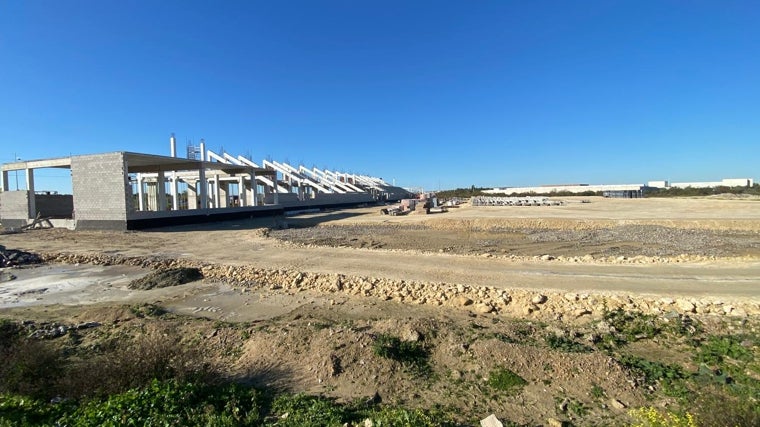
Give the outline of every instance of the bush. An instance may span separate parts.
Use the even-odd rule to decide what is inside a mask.
[[[174,380],[162,381],[154,380],[147,387],[129,390],[123,393],[112,395],[102,400],[93,400],[86,402],[62,418],[60,424],[76,427],[136,425],[212,425],[219,426],[252,425],[258,423],[261,419],[263,396],[254,389],[241,387],[233,384],[217,387],[211,387],[194,383],[185,383]]]
[[[70,397],[101,396],[123,392],[130,389],[147,385],[153,380],[165,380],[174,379],[186,381],[211,382],[218,375],[217,368],[206,359],[202,346],[192,346],[183,344],[178,336],[157,331],[139,336],[133,340],[125,339],[114,342],[98,355],[74,362],[69,366],[68,375],[62,378],[60,386],[62,393]]]
[[[48,399],[55,396],[55,389],[51,385],[57,383],[64,373],[65,363],[62,353],[49,342],[25,338],[11,340],[0,349],[0,393],[16,393],[43,399]]]

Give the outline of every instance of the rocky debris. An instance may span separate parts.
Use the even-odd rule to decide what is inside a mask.
[[[0,283],[10,281],[16,279],[16,276],[6,271],[0,271]]]
[[[613,408],[620,410],[627,408],[627,405],[625,404],[621,401],[617,399],[611,399],[610,404]]]
[[[203,275],[198,268],[186,267],[179,267],[181,268],[162,269],[151,273],[142,278],[134,280],[129,284],[129,289],[147,290],[157,288],[161,288],[180,285],[191,282],[203,279]]]
[[[365,401],[366,405],[371,406],[376,405],[382,402],[382,398],[379,393],[379,392],[376,391],[373,395]]]
[[[493,414],[490,415],[484,419],[480,420],[480,423],[481,427],[503,427],[503,423]]]
[[[605,311],[618,309],[649,314],[664,314],[675,310],[677,314],[724,316],[743,316],[760,314],[760,303],[752,300],[735,300],[729,302],[705,296],[697,300],[678,301],[668,298],[638,295],[626,295],[610,291],[602,295],[549,292],[539,293],[523,289],[502,289],[491,286],[476,286],[438,282],[420,282],[377,277],[327,274],[286,269],[269,269],[243,265],[210,264],[188,259],[169,259],[150,257],[129,257],[94,254],[46,254],[42,256],[46,262],[83,263],[106,265],[127,265],[153,268],[158,271],[177,269],[196,269],[206,280],[224,282],[244,291],[257,289],[292,295],[303,292],[311,292],[324,295],[335,294],[342,296],[376,298],[383,301],[390,300],[407,304],[423,304],[437,306],[448,306],[471,311],[476,315],[482,314],[555,319],[561,316],[576,317],[600,317]]]
[[[599,222],[573,222],[557,228],[546,222],[537,223],[529,221],[521,226],[518,220],[511,220],[505,224],[476,226],[455,221],[438,221],[422,224],[387,224],[379,225],[361,224],[339,225],[323,225],[312,227],[294,227],[284,230],[270,230],[267,235],[284,243],[304,247],[326,246],[331,247],[373,248],[384,247],[391,251],[432,252],[506,259],[522,262],[642,264],[697,262],[722,258],[734,258],[739,254],[755,253],[759,246],[756,230],[735,229],[719,230],[701,229],[697,222],[690,228],[648,224],[619,224]],[[412,236],[421,231],[452,230],[461,230],[466,227],[471,232],[493,231],[493,236],[487,241],[477,240],[466,245],[420,248],[410,245],[393,248],[392,239],[405,232]],[[532,254],[528,253],[501,255],[494,253],[494,247],[509,247],[507,242],[515,235],[522,236],[535,243],[570,243],[575,246],[593,248],[593,254],[570,256],[544,253]],[[513,236],[500,238],[500,234]]]
[[[413,342],[417,342],[421,340],[422,336],[420,332],[414,328],[408,325],[407,325],[401,329],[400,339],[403,341]]]
[[[32,264],[37,264],[43,261],[41,257],[37,254],[13,249],[8,249],[4,246],[0,245],[0,268],[18,266]]]
[[[98,322],[84,322],[76,324],[64,324],[56,322],[37,322],[30,320],[27,320],[16,323],[16,327],[20,331],[24,332],[28,337],[38,339],[54,339],[65,335],[73,331],[94,328],[102,325]]]

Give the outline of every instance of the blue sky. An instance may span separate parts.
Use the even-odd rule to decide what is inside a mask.
[[[565,183],[640,183],[655,179],[687,181],[760,176],[760,4],[755,1],[393,1],[32,1],[8,0],[0,4],[0,160],[31,159],[111,151],[130,151],[169,155],[168,135],[175,132],[180,144],[205,138],[208,148],[263,158],[379,176],[400,185],[437,189]],[[66,178],[60,171],[41,171],[37,186],[55,186],[45,180]]]

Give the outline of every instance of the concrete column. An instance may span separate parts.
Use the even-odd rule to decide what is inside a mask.
[[[199,206],[198,185],[200,184],[196,181],[192,181],[192,185],[188,183],[187,193],[187,197],[188,209],[197,209]]]
[[[221,207],[220,198],[220,184],[219,179],[220,177],[217,173],[214,177],[214,207],[217,208]]]
[[[208,180],[207,184],[208,198],[208,208],[214,208],[216,207],[215,202],[215,194],[214,190],[215,188],[215,184],[213,178],[209,180]]]
[[[220,199],[219,207],[224,208],[230,207],[230,181],[221,181],[220,179],[219,186],[219,201]]]
[[[176,175],[176,172],[172,172],[171,183],[172,206],[172,210],[179,210],[178,199],[178,185],[179,179]]]
[[[256,180],[256,176],[255,172],[250,173],[251,193],[251,206],[256,206],[258,205],[257,194],[258,193],[257,189],[258,185]]]
[[[1,180],[0,185],[1,191],[6,192],[4,191],[9,191],[9,185],[8,178],[9,176],[8,171],[2,171],[2,173],[0,179]]]
[[[208,184],[206,178],[205,172],[205,168],[201,167],[199,171],[199,182],[197,186],[199,190],[199,195],[201,202],[201,209],[208,209]]]
[[[238,180],[238,191],[239,203],[240,207],[249,206],[246,202],[246,192],[245,181],[244,176],[240,176]]]
[[[167,210],[166,189],[165,180],[165,176],[163,171],[159,171],[157,175],[157,182],[156,180],[157,190],[156,194],[157,200],[157,210],[162,212]]]
[[[37,213],[36,208],[35,192],[34,183],[34,171],[30,168],[25,169],[27,189],[28,193],[29,209],[29,218],[36,218]]]
[[[143,211],[145,209],[144,204],[144,195],[143,180],[142,175],[138,173],[136,177],[138,190],[138,209],[139,211]]]

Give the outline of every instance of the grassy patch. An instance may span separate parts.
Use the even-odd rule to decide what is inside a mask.
[[[604,389],[600,386],[596,384],[593,384],[590,392],[590,396],[596,399],[601,399],[606,396],[606,393]]]
[[[141,304],[139,305],[134,305],[129,307],[131,313],[140,318],[153,317],[160,317],[168,313],[166,309],[158,305],[152,304]]]
[[[514,372],[506,368],[501,367],[491,372],[488,379],[488,383],[492,388],[510,393],[517,393],[523,386],[527,385],[527,381]]]
[[[552,335],[548,335],[545,339],[547,345],[552,349],[559,351],[571,353],[586,353],[591,352],[594,350],[587,346],[570,339],[562,336]]]
[[[670,365],[645,359],[640,357],[629,355],[625,355],[618,358],[619,362],[633,373],[639,376],[639,381],[644,384],[650,386],[659,386],[666,395],[686,399],[689,395],[689,391],[686,387],[684,379],[690,378],[681,367],[676,365]]]
[[[281,427],[363,425],[366,419],[371,420],[374,426],[418,426],[422,427],[445,426],[454,426],[451,415],[438,409],[428,410],[391,407],[369,406],[363,402],[341,404],[332,399],[320,396],[286,393],[275,395],[268,391],[247,387],[232,383],[217,385],[172,380],[162,381],[155,380],[146,386],[107,396],[83,401],[70,401],[62,403],[51,403],[18,395],[0,394],[0,427],[48,425],[66,425],[82,427],[112,425],[271,426]]]
[[[697,350],[694,360],[698,362],[710,365],[717,365],[722,363],[728,358],[736,361],[749,362],[754,361],[754,356],[751,349],[752,342],[745,337],[739,336],[723,335],[725,336],[711,336],[706,339]],[[745,340],[750,345],[744,345]]]
[[[425,346],[418,342],[404,341],[397,337],[386,334],[377,335],[372,347],[373,352],[378,356],[396,361],[408,368],[413,372],[420,375],[428,375],[432,373],[432,369],[429,363],[429,352]]]

